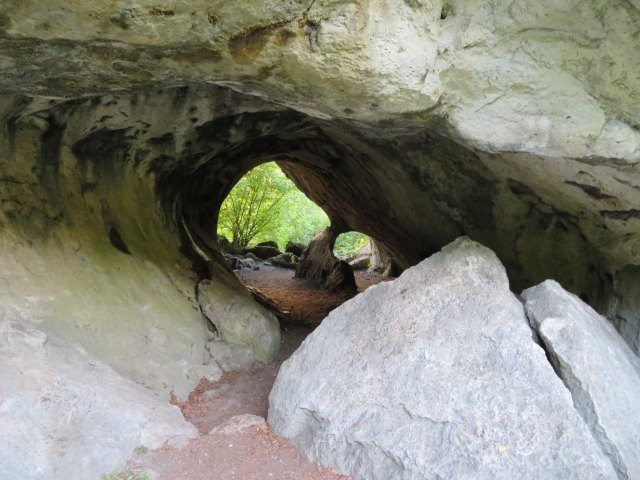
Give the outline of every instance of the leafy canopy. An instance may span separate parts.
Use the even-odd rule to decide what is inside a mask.
[[[323,210],[305,196],[273,161],[254,168],[241,179],[232,190],[223,203],[219,214],[218,233],[230,239],[236,246],[245,247],[251,244],[269,240],[276,241],[281,249],[285,248],[287,242],[292,241],[307,244],[315,233],[327,227],[330,221]]]
[[[254,168],[243,177],[232,190],[223,203],[219,214],[218,233],[228,238],[235,246],[243,247],[264,241],[274,240],[283,251],[289,240],[307,245],[315,234],[329,225],[329,220],[324,211],[301,192],[273,161]],[[338,256],[350,256],[366,242],[367,236],[356,232],[350,232],[339,237],[334,250]]]
[[[291,189],[292,182],[287,179],[275,163],[267,163],[253,169],[238,182],[222,204],[219,216],[219,233],[229,237],[234,245],[241,247],[245,247],[260,234],[264,233],[273,227],[280,212],[280,205]]]
[[[359,232],[353,231],[339,234],[334,247],[334,255],[339,258],[350,257],[354,255],[358,250],[366,244],[369,239],[369,237]]]

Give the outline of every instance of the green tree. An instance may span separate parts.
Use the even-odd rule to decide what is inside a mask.
[[[366,244],[369,239],[366,235],[355,231],[351,231],[340,234],[336,240],[334,248],[334,255],[339,258],[346,258],[354,256],[357,251]]]
[[[223,203],[219,214],[218,233],[228,237],[236,246],[245,247],[250,244],[268,240],[277,242],[281,250],[291,241],[307,244],[315,234],[329,225],[329,220],[325,212],[302,192],[295,185],[273,161],[261,165],[248,172],[234,187]],[[364,235],[352,232],[340,236],[336,244],[335,253],[340,256],[351,256],[367,240]]]
[[[238,182],[222,204],[219,216],[219,232],[230,236],[233,244],[240,247],[246,247],[255,237],[269,229],[276,221],[280,213],[279,207],[285,197],[295,186],[282,172],[276,164],[271,162],[259,166],[253,169]]]
[[[312,237],[318,232],[329,226],[329,220],[325,212],[312,201],[307,198],[305,194],[297,189],[289,192],[283,200],[280,210],[277,225],[274,225],[274,231],[269,233],[278,243],[282,247],[286,246],[287,241],[292,241],[304,244],[308,244]]]

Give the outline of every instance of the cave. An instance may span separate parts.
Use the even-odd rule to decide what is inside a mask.
[[[395,277],[464,236],[496,252],[515,294],[551,278],[606,317],[637,356],[640,351],[640,62],[636,52],[640,7],[636,1],[571,3],[522,1],[516,6],[457,1],[353,2],[260,2],[242,11],[223,2],[168,2],[165,9],[138,0],[126,8],[98,0],[78,5],[37,9],[28,2],[14,3],[0,15],[0,311],[0,336],[9,358],[44,358],[57,368],[65,368],[62,351],[70,348],[86,362],[146,387],[162,405],[186,399],[202,379],[217,380],[222,372],[208,360],[207,343],[214,334],[245,349],[253,361],[268,363],[277,355],[281,339],[276,317],[256,303],[224,263],[215,232],[220,206],[237,181],[254,166],[274,160],[304,193],[329,215],[332,244],[342,232],[358,231],[372,238],[385,266]],[[98,478],[129,456],[139,439],[134,438],[110,459],[89,461],[85,470],[73,470],[74,457],[59,453],[58,473],[39,475],[16,442],[0,453],[0,462],[19,478]],[[38,405],[44,369],[31,379],[11,375],[8,389],[27,404]],[[38,418],[26,416],[20,420],[19,436],[38,428]],[[38,446],[41,458],[54,455],[44,439]]]

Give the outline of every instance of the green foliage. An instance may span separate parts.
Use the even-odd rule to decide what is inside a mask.
[[[145,445],[141,445],[137,447],[136,446],[135,453],[138,455],[143,455],[147,453],[148,453],[149,450],[148,447],[144,446]]]
[[[218,233],[224,235],[237,245],[242,247],[263,241],[272,240],[276,241],[281,249],[284,249],[288,240],[307,244],[314,234],[328,226],[329,220],[323,210],[305,196],[286,176],[275,163],[271,162],[255,167],[241,179],[224,201],[219,214]]]
[[[261,236],[259,241],[268,240],[270,235],[277,243],[282,250],[286,245],[287,241],[291,241],[307,245],[315,234],[326,228],[329,224],[329,220],[325,212],[307,197],[303,193],[296,188],[285,197],[281,207],[277,223],[273,225],[273,230]]]
[[[283,173],[274,162],[264,164],[253,169],[238,182],[222,204],[219,217],[218,232],[229,237],[233,244],[240,247],[245,247],[259,235],[269,231],[277,222],[280,211],[281,203],[287,194],[295,190],[295,186]]]
[[[350,257],[354,255],[359,249],[367,243],[368,237],[362,233],[351,231],[339,235],[334,246],[334,255],[339,258]]]
[[[289,240],[307,245],[314,235],[329,225],[329,219],[323,210],[303,194],[273,161],[261,165],[253,169],[244,176],[232,190],[223,203],[219,214],[218,233],[225,236],[236,245],[242,247],[264,241],[274,240],[283,251]],[[334,251],[338,256],[350,256],[367,241],[367,236],[356,232],[350,232],[339,236]]]

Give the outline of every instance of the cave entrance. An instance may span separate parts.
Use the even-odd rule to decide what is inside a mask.
[[[309,199],[274,161],[261,164],[247,172],[236,184],[223,201],[219,212],[217,230],[219,247],[227,263],[244,286],[262,303],[276,310],[281,323],[315,328],[329,312],[360,291],[381,280],[381,276],[368,272],[370,252],[369,239],[366,235],[353,231],[340,234],[337,238],[332,234],[331,244],[327,250],[328,255],[332,254],[343,263],[355,260],[359,261],[355,277],[357,289],[351,290],[324,288],[323,283],[298,272],[300,259],[310,243],[315,246],[318,239],[332,230],[329,217],[319,206]]]
[[[370,238],[366,235],[360,232],[354,231],[350,231],[339,234],[333,248],[333,254],[338,258],[349,263],[355,269],[369,268],[370,264],[366,260],[370,261],[371,253]],[[359,259],[367,259],[356,264],[354,262]]]
[[[302,252],[299,247],[307,245],[314,235],[328,226],[330,222],[324,211],[304,194],[286,175],[275,162],[268,162],[257,166],[246,173],[236,184],[224,200],[219,211],[217,231],[221,249],[235,255],[248,255],[248,259],[261,260],[271,259],[281,253],[290,252],[294,258],[287,257],[293,264]],[[281,264],[287,259],[280,259]]]
[[[295,271],[302,253],[314,235],[328,226],[330,222],[326,213],[303,193],[274,161],[259,164],[244,174],[230,191],[222,203],[218,215],[217,231],[218,243],[228,265],[240,279],[257,277],[261,278],[261,284],[277,285],[281,283],[282,278],[291,275]],[[254,276],[242,275],[248,272],[256,272]]]

